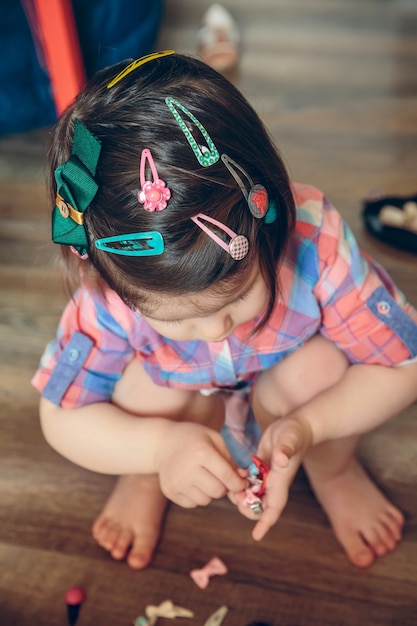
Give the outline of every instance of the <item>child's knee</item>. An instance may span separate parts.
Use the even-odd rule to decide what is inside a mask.
[[[282,417],[304,404],[323,391],[339,382],[346,373],[349,364],[343,353],[333,344],[320,335],[316,335],[300,348],[295,351],[283,360],[261,374],[255,386],[254,393],[254,411],[262,429],[267,426],[273,418]]]
[[[178,389],[160,386],[154,382],[144,368],[143,364],[137,359],[133,359],[126,367],[120,380],[115,387],[112,398],[113,403],[133,414],[143,417],[162,417],[179,421],[188,421],[202,424],[220,430],[224,420],[224,411],[223,404],[220,399],[213,396],[202,396],[199,391]]]

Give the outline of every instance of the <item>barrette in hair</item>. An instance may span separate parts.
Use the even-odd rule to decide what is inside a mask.
[[[254,184],[251,178],[244,168],[237,163],[226,154],[222,154],[221,157],[222,161],[229,171],[239,186],[251,212],[254,217],[259,219],[265,216],[267,212],[269,203],[268,194],[264,186],[260,184]],[[249,192],[241,177],[239,176],[238,171],[244,176],[249,184]]]
[[[170,50],[163,50],[165,51],[156,52],[149,54],[143,56],[135,60],[126,67],[111,81],[107,85],[108,90],[115,85],[127,75],[139,67],[150,61],[166,56],[173,54],[176,51]]]
[[[192,149],[192,150],[198,161],[203,167],[209,167],[217,162],[220,157],[219,153],[209,134],[204,127],[199,121],[185,106],[181,104],[175,99],[171,97],[166,97],[165,101],[170,111],[184,134]],[[199,144],[193,136],[177,109],[181,110],[195,125],[201,133],[207,144],[206,146]]]
[[[232,230],[217,220],[205,214],[200,213],[190,219],[214,241],[230,255],[234,260],[242,260],[247,255],[249,248],[249,243],[246,236],[237,234]],[[231,237],[229,245],[208,228],[201,220],[208,222],[216,226]]]
[[[144,209],[151,212],[154,211],[160,211],[166,208],[168,199],[169,200],[171,196],[170,189],[166,187],[165,182],[159,178],[151,153],[149,149],[142,150],[140,166],[140,180],[141,188],[138,193],[138,199],[140,203],[144,205]],[[153,181],[145,179],[145,173],[146,161],[148,161],[153,177]]]
[[[97,239],[95,242],[95,247],[100,250],[114,254],[126,256],[154,256],[162,254],[164,250],[164,242],[161,234],[157,231],[149,231],[145,232],[131,233]]]
[[[98,186],[95,177],[97,165],[101,150],[101,143],[79,120],[75,118],[73,142],[70,158],[56,169],[54,173],[57,187],[56,203],[52,213],[52,241],[56,243],[70,246],[82,257],[87,253],[88,241],[84,223],[84,211],[89,207],[97,192]]]

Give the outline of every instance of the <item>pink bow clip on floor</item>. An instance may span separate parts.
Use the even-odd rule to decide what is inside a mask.
[[[190,572],[190,575],[196,585],[202,589],[204,589],[208,586],[210,577],[217,575],[224,575],[228,573],[228,569],[221,559],[217,557],[213,557],[203,568],[199,569],[195,569]]]

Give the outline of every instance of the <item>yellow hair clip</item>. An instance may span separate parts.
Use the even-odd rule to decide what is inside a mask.
[[[112,87],[125,77],[125,76],[139,67],[144,64],[155,59],[173,54],[174,54],[175,50],[166,50],[162,51],[148,54],[137,59],[131,63],[116,76],[112,81],[107,84],[108,89]]]

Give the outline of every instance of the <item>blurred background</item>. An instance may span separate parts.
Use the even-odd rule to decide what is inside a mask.
[[[397,550],[364,572],[348,564],[300,470],[282,519],[260,545],[250,539],[251,523],[237,515],[227,500],[191,512],[172,505],[153,565],[141,573],[113,561],[94,544],[89,530],[114,482],[112,477],[91,474],[62,459],[47,446],[40,432],[37,411],[38,397],[29,383],[45,345],[55,333],[57,321],[68,296],[61,283],[56,247],[50,243],[49,207],[46,199],[44,158],[50,128],[69,93],[99,68],[119,60],[167,48],[219,62],[217,51],[230,56],[221,69],[256,108],[284,157],[292,178],[322,188],[352,227],[362,247],[386,267],[413,304],[417,305],[417,256],[383,243],[365,230],[362,214],[364,200],[377,195],[403,197],[417,195],[417,2],[411,0],[229,0],[223,6],[233,21],[205,17],[212,4],[204,0],[75,0],[71,3],[54,0],[2,0],[0,80],[0,559],[0,622],[1,626],[66,625],[65,589],[81,584],[88,593],[77,625],[131,625],[147,604],[158,604],[167,598],[194,611],[195,619],[176,618],[177,626],[202,624],[222,603],[230,607],[223,626],[244,626],[254,622],[279,626],[414,626],[417,622],[417,421],[416,405],[363,439],[359,456],[381,487],[406,514],[405,538]],[[188,573],[215,555],[220,556],[229,567],[229,575],[214,579],[204,592],[196,588]]]

